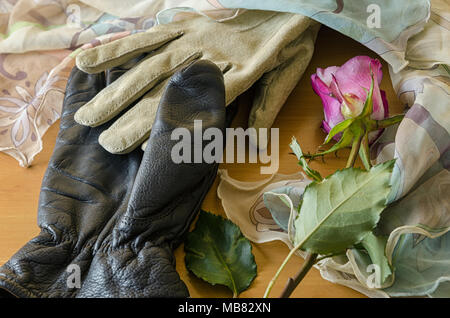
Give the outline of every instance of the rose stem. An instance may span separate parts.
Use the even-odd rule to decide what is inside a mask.
[[[294,278],[289,278],[287,284],[279,298],[288,298],[291,294],[316,262],[318,254],[308,252],[306,256],[305,261],[299,271]],[[351,152],[349,158],[347,162],[346,168],[353,167],[360,149],[361,143],[363,136],[354,139],[353,142]],[[267,298],[272,288],[275,281],[286,264],[295,251],[299,249],[302,243],[292,249],[278,270],[274,277],[270,282],[268,286],[264,295],[264,298]]]
[[[361,144],[361,141],[363,136],[362,135],[358,137],[356,137],[354,138],[351,150],[346,166],[346,168],[349,168],[354,166]]]
[[[316,262],[316,261],[318,254],[314,253],[307,253],[304,264],[295,276],[294,278],[289,278],[287,284],[284,289],[280,296],[280,298],[288,298],[292,293],[308,272]]]

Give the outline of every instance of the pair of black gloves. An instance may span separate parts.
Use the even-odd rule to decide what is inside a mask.
[[[74,120],[74,113],[100,91],[137,63],[138,58],[124,66],[115,68],[104,73],[88,75],[74,67],[68,81],[61,119],[60,128],[55,147],[42,183],[38,212],[38,223],[41,229],[40,234],[29,242],[0,268],[0,297],[14,296],[19,297],[186,297],[190,294],[176,271],[173,251],[182,240],[199,209],[204,198],[215,179],[218,163],[174,163],[171,158],[171,148],[179,141],[171,140],[171,133],[176,128],[185,128],[193,132],[194,120],[202,120],[203,130],[214,127],[224,130],[230,124],[233,114],[225,108],[225,93],[222,73],[216,65],[207,61],[198,61],[173,75],[160,102],[156,117],[145,152],[139,149],[125,155],[108,154],[98,143],[98,136],[109,124],[94,128],[79,125]]]

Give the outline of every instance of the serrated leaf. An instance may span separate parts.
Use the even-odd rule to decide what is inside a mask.
[[[249,287],[256,275],[256,266],[250,242],[242,234],[239,228],[229,220],[222,217],[205,211],[201,211],[194,230],[188,234],[185,246],[185,263],[187,268],[198,277],[208,282],[213,285],[218,284],[227,286],[233,293],[234,297]]]
[[[301,208],[299,214],[294,222],[295,231],[294,244],[302,249],[312,253],[325,254],[339,253],[359,242],[374,228],[378,221],[381,213],[386,205],[386,199],[390,191],[390,177],[395,161],[393,160],[372,167],[368,172],[357,168],[350,168],[339,170],[319,183],[314,182],[305,189]]]
[[[314,180],[318,181],[322,181],[322,177],[319,172],[311,168],[308,164],[304,156],[300,146],[295,138],[296,137],[292,137],[292,142],[291,140],[290,147],[291,149],[294,153],[299,161],[299,165],[302,166],[302,167],[306,174]]]

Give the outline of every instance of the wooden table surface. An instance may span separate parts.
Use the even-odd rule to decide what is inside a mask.
[[[401,113],[402,107],[393,91],[386,63],[374,53],[355,41],[337,32],[323,26],[318,37],[313,58],[302,79],[289,97],[273,126],[279,128],[280,146],[280,162],[279,173],[288,174],[296,172],[300,169],[290,151],[288,145],[293,135],[299,140],[303,150],[314,152],[324,139],[325,135],[319,128],[323,115],[321,101],[311,88],[310,77],[318,67],[324,68],[329,66],[340,65],[356,55],[366,55],[379,59],[383,64],[384,77],[380,88],[386,91],[391,114]],[[0,266],[4,263],[20,248],[28,241],[39,233],[37,222],[37,207],[41,182],[53,149],[59,127],[59,122],[51,127],[43,138],[43,151],[37,155],[31,167],[27,168],[20,167],[15,159],[0,152]],[[252,244],[258,271],[257,276],[249,288],[239,297],[262,297],[267,285],[288,253],[288,249],[284,243],[276,241],[262,244]],[[328,282],[321,277],[319,272],[313,268],[293,293],[291,297],[366,297],[350,288]],[[177,270],[188,287],[192,297],[232,297],[227,287],[209,285],[188,272],[185,267],[183,245],[176,250]],[[265,179],[268,175],[260,175],[258,164],[239,164],[222,164],[220,168],[228,170],[230,176],[238,180],[249,181]],[[345,166],[347,152],[343,151],[338,157],[328,156],[325,163],[318,161],[311,163],[324,177]],[[278,297],[289,276],[295,274],[303,261],[300,257],[293,257],[285,268],[271,292],[271,297]],[[203,202],[203,209],[225,216],[223,209],[217,195],[218,179]],[[246,120],[249,110],[250,91],[240,99],[238,115],[232,125],[246,127]]]

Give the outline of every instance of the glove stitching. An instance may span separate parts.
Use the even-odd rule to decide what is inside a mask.
[[[144,138],[143,132],[148,132],[149,129],[151,129],[151,123],[144,126],[146,127],[140,129],[136,131],[130,136],[125,136],[125,145],[108,145],[106,148],[115,153],[119,153],[132,147],[138,142]],[[269,41],[275,37],[278,32],[274,32],[272,36],[264,41],[261,46],[263,47],[266,46]],[[254,74],[250,79],[250,83],[255,82],[264,72],[260,74]],[[293,15],[281,26],[284,26],[292,22],[297,16]],[[236,96],[233,96],[239,93],[235,92],[236,93],[228,98],[227,104],[236,98]],[[102,115],[103,117],[107,116],[113,111],[111,110]],[[116,131],[115,127],[110,128],[112,132]],[[129,99],[129,94],[125,97]],[[93,120],[95,121],[99,119],[98,118]],[[274,15],[268,18],[272,18],[275,14]],[[272,62],[268,64],[273,64]]]
[[[110,55],[106,56],[102,59],[98,60],[96,64],[92,62],[80,60],[77,59],[77,64],[83,68],[92,68],[97,67],[101,64],[120,58],[129,53],[138,49],[144,49],[144,53],[147,47],[153,46],[169,40],[174,39],[183,34],[183,30],[178,30],[180,31],[173,32],[163,36],[160,36],[160,38],[155,40],[153,39],[154,42],[145,46],[141,47],[138,45],[141,43],[136,43],[127,50],[123,52],[117,56]],[[144,32],[143,35],[149,35]],[[111,43],[117,44],[117,43],[112,42]],[[88,52],[87,50],[83,52]],[[115,52],[111,52],[111,54]],[[89,53],[84,53],[87,54]]]
[[[244,84],[240,87],[242,88],[239,92],[244,92],[251,88],[257,80],[262,77],[263,74],[270,70],[274,66],[267,66],[266,69],[258,68],[258,72],[251,72],[249,73],[253,75],[252,76],[246,79],[246,85]],[[228,105],[235,100],[240,93],[236,91],[235,91],[233,95],[229,96],[228,95],[226,91],[227,98],[226,99],[226,104]],[[273,39],[278,33],[278,31],[277,31],[272,34],[272,35],[259,45],[261,47],[265,47],[267,43]],[[280,28],[283,27],[289,23],[295,18],[296,18],[296,15],[292,15],[287,21],[280,26]],[[229,86],[226,83],[227,74],[224,75],[225,83],[225,87]],[[242,66],[242,69],[246,67],[241,65],[243,64],[236,64]],[[274,63],[267,63],[267,60],[265,64],[269,64],[271,65]]]
[[[287,14],[289,13],[281,12],[274,12],[269,16],[267,17],[263,20],[258,21],[256,24],[250,25],[246,25],[245,27],[237,28],[237,30],[234,30],[234,32],[241,33],[247,32],[254,29],[258,28],[261,25],[267,22],[267,21],[280,14]],[[242,17],[243,18],[245,17],[245,13]],[[235,21],[231,20],[229,21],[233,22]]]
[[[159,76],[164,74],[166,73],[173,72],[174,74],[179,67],[181,65],[188,61],[188,60],[196,55],[198,55],[201,53],[198,51],[193,51],[187,54],[186,54],[184,58],[174,66],[164,68],[157,73],[149,80],[148,84],[143,87],[138,89],[139,92],[139,90],[143,90],[146,86],[150,84],[155,80],[157,80]],[[122,103],[124,99],[129,99],[130,95],[134,95],[137,93],[134,91],[128,91],[128,93],[121,97],[118,101],[118,103]],[[134,70],[133,74],[137,72],[138,72],[138,68],[134,68]],[[109,114],[111,111],[110,109]]]
[[[133,89],[126,92],[122,94],[120,98],[116,101],[115,105],[125,104],[128,99],[135,96],[141,91],[145,90],[149,86],[162,75],[170,72],[171,71],[175,72],[178,67],[183,64],[191,58],[195,56],[200,54],[199,50],[188,53],[188,54],[182,61],[178,63],[173,67],[168,67],[164,68],[157,73],[150,79],[139,86],[140,85],[133,86]],[[94,124],[100,121],[104,121],[111,113],[116,112],[120,112],[122,108],[111,108],[94,118],[84,122],[88,125]],[[139,68],[136,67],[129,71],[130,73],[129,77],[138,72]],[[114,87],[113,85],[110,86]]]
[[[131,147],[137,143],[140,140],[147,137],[142,133],[148,133],[152,126],[153,126],[153,122],[145,122],[145,126],[140,129],[135,131],[132,135],[128,137],[126,141],[128,142],[125,147],[117,146],[112,146],[108,145],[108,148],[116,152],[120,152],[125,150]],[[197,51],[194,51],[187,56],[184,60],[177,64],[174,68],[170,69],[166,69],[154,76],[157,77],[162,74],[170,71],[175,72],[188,61],[192,58],[196,59],[201,56],[201,52]],[[120,130],[116,127],[110,127],[108,130],[111,132],[118,131]],[[125,120],[129,115],[130,117],[129,113],[125,113],[120,120]],[[105,115],[107,116],[113,111],[111,110]],[[135,93],[130,93],[127,95],[132,95]],[[152,79],[153,82],[156,78]],[[95,119],[94,122],[99,119]],[[129,96],[125,97],[128,98]]]

